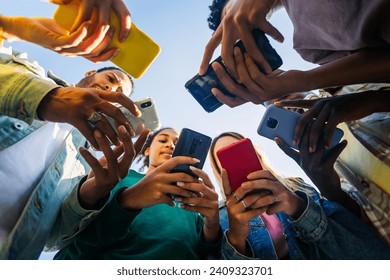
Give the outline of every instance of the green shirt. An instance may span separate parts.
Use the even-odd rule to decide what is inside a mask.
[[[214,255],[220,248],[220,237],[216,244],[206,244],[201,239],[203,228],[203,218],[198,214],[176,207],[160,204],[137,211],[129,211],[120,207],[117,201],[117,197],[120,192],[140,181],[145,175],[130,170],[128,176],[119,182],[113,191],[113,198],[99,216],[80,234],[75,238],[71,244],[63,249],[56,255],[54,259],[134,259],[143,260],[166,259],[205,259],[210,254]]]

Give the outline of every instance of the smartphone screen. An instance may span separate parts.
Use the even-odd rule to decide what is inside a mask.
[[[218,78],[211,66],[212,63],[217,62],[224,66],[222,58],[220,56],[210,64],[204,76],[196,75],[184,85],[187,90],[203,108],[207,112],[212,112],[224,104],[217,100],[210,90],[213,88],[217,88],[223,92],[226,95],[234,97],[223,85]],[[283,63],[282,59],[271,45],[264,32],[256,28],[253,32],[254,38],[259,49],[272,68],[272,70],[278,69]],[[236,44],[241,50],[245,52],[244,44],[239,40]],[[261,67],[258,65],[259,69],[263,71]]]
[[[230,185],[233,191],[235,191],[246,181],[248,181],[247,176],[251,173],[255,171],[262,170],[262,167],[256,151],[252,143],[249,138],[245,138],[220,149],[216,153],[218,158],[223,169],[227,170]]]
[[[172,156],[172,157],[179,156],[187,156],[199,159],[199,162],[192,166],[197,168],[202,169],[204,165],[211,143],[212,139],[208,136],[193,130],[187,128],[183,128],[180,134],[174,150]],[[188,174],[196,178],[199,178],[190,170],[189,165],[182,164],[177,166],[170,172],[183,172]]]

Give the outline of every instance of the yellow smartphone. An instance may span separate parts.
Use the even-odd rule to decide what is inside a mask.
[[[111,60],[115,64],[133,77],[137,79],[141,77],[157,57],[160,52],[160,46],[149,37],[133,23],[132,24],[130,32],[126,40],[122,43],[119,42],[118,37],[119,27],[120,27],[118,19],[114,12],[111,12],[111,23],[115,28],[115,33],[109,47],[116,47],[120,49],[119,53]],[[78,11],[78,7],[79,1],[76,0],[66,5],[59,5],[52,18],[60,25],[69,31],[76,18]]]

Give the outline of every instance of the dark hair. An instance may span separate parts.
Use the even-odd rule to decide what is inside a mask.
[[[174,130],[173,128],[169,127],[163,127],[159,129],[154,131],[148,135],[148,137],[143,146],[139,154],[139,159],[138,157],[137,163],[141,161],[143,158],[142,166],[139,168],[141,172],[144,168],[149,166],[149,156],[145,156],[144,154],[146,149],[150,147],[154,139],[161,131],[169,129]]]
[[[208,25],[211,30],[216,31],[221,22],[221,17],[223,9],[229,0],[213,0],[212,4],[209,7],[209,8],[211,12],[207,20],[208,21]]]
[[[106,71],[115,70],[120,71],[126,75],[129,79],[133,89],[134,89],[134,82],[131,76],[125,71],[118,67],[111,66],[109,67],[104,67],[96,70],[97,74],[98,73]]]

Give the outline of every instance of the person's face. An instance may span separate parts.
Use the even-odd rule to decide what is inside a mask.
[[[144,153],[145,156],[149,156],[149,171],[153,170],[164,163],[172,157],[172,154],[178,139],[179,133],[172,129],[164,129],[157,134],[154,138],[149,148],[146,149]]]
[[[114,69],[110,70],[106,70],[98,73],[94,70],[86,73],[86,77],[81,80],[77,85],[78,87],[89,88],[94,88],[116,92],[126,94],[127,96],[131,95],[132,91],[132,84],[128,76],[124,72],[117,70]]]
[[[222,170],[222,168],[219,160],[216,153],[218,150],[229,145],[238,141],[240,140],[231,136],[225,136],[220,138],[216,141],[213,152],[213,154],[214,157],[219,170]],[[231,188],[227,186],[224,186],[223,185],[225,194],[229,194],[232,192]]]

